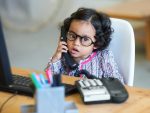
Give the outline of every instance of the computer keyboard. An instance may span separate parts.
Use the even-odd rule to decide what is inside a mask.
[[[13,77],[13,83],[17,85],[25,86],[26,87],[30,87],[30,86],[32,82],[30,78],[28,77],[17,75],[15,75],[11,76]]]
[[[19,94],[21,94],[29,96],[33,96],[35,89],[34,85],[32,84],[32,80],[28,77],[17,75],[13,75],[13,84],[11,85],[11,89],[15,91]],[[64,86],[65,90],[65,96],[69,96],[70,95],[78,92],[76,86],[74,85],[63,83],[62,85]]]
[[[12,91],[17,93],[20,94],[29,96],[33,96],[34,92],[34,87],[30,78],[28,77],[17,75],[12,75],[13,82],[10,86],[9,84],[9,87]]]

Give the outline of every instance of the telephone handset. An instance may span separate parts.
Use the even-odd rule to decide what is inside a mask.
[[[64,57],[64,59],[67,65],[70,69],[76,69],[78,67],[78,63],[76,63],[68,52],[66,53],[62,53],[62,57]],[[66,35],[63,25],[61,28],[61,41],[67,41]]]

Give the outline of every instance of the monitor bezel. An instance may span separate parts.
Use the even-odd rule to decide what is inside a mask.
[[[8,54],[6,45],[4,36],[3,27],[1,20],[0,18],[0,85],[8,86],[9,85],[12,83],[12,77],[10,65]]]

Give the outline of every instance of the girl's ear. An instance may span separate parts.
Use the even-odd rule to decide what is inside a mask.
[[[96,45],[95,47],[94,45],[93,50],[97,49]]]

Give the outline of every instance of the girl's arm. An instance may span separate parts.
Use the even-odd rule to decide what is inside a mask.
[[[67,47],[67,43],[63,41],[59,41],[58,44],[55,54],[54,53],[53,57],[50,58],[47,66],[45,70],[48,69],[50,69],[53,74],[57,74],[62,73],[60,71],[62,67],[61,62],[62,51],[63,52],[67,52],[68,48]]]
[[[62,73],[60,71],[62,66],[61,63],[61,59],[57,60],[56,62],[52,62],[52,58],[50,58],[46,68],[45,67],[45,71],[46,69],[50,69],[52,73],[53,74],[57,74]]]
[[[104,77],[111,77],[118,78],[124,85],[123,75],[122,75],[119,73],[117,64],[114,59],[114,57],[112,51],[106,50],[105,52],[105,49],[103,55],[104,61],[103,65],[104,73]]]

